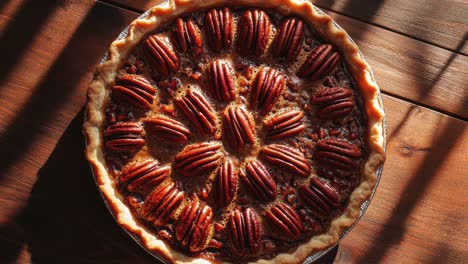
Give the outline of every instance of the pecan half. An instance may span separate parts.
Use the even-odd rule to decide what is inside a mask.
[[[232,46],[233,32],[233,17],[229,8],[224,8],[222,9],[213,9],[206,14],[205,19],[204,26],[208,44],[214,51],[219,52],[223,49],[228,49]]]
[[[179,170],[180,174],[184,176],[195,176],[210,172],[216,168],[219,164],[222,156],[218,150],[222,147],[218,144],[214,144],[207,142],[202,143],[197,143],[190,145],[186,147],[178,154],[176,156],[174,160],[174,164],[175,168]]]
[[[264,11],[255,9],[257,10],[249,10],[244,13],[240,20],[238,25],[237,46],[237,51],[242,55],[246,55],[253,54],[258,57],[262,56],[265,50],[268,43],[270,31],[270,20],[268,16]]]
[[[145,140],[143,137],[143,127],[139,123],[133,122],[125,122],[123,123],[118,123],[111,126],[104,130],[105,148],[113,151],[120,152],[134,151],[140,148],[145,144]]]
[[[245,108],[238,106],[231,106],[223,115],[223,136],[225,136],[225,141],[230,147],[238,152],[242,152],[245,148],[247,144],[253,144],[255,141],[255,125],[252,117]]]
[[[297,74],[300,77],[305,77],[312,80],[318,80],[328,75],[338,64],[340,60],[340,54],[334,50],[332,44],[324,44],[317,47],[311,52],[309,56],[300,68]]]
[[[153,98],[157,90],[143,77],[138,75],[134,75],[126,74],[118,79],[117,83],[111,89],[114,96],[119,100],[124,101],[136,107],[141,108],[146,110],[150,109],[153,102]]]
[[[196,128],[199,132],[209,134],[213,134],[216,129],[216,123],[215,110],[202,93],[198,91],[192,89],[188,89],[185,96],[179,98],[173,99],[176,105],[182,112],[185,116]]]
[[[276,184],[273,178],[263,165],[257,161],[250,161],[246,166],[244,171],[240,171],[239,175],[249,190],[254,196],[263,201],[270,201],[274,199],[277,195]]]
[[[246,208],[244,209],[236,209],[231,212],[229,222],[229,232],[234,250],[239,255],[254,254],[258,252],[260,248],[260,240],[262,232],[258,219],[258,215],[250,208]]]
[[[180,144],[184,144],[188,141],[188,137],[192,134],[182,123],[168,117],[163,116],[159,116],[152,117],[144,120],[144,124],[150,133],[156,135],[158,138],[168,142]]]
[[[294,208],[285,203],[280,203],[273,206],[266,212],[266,216],[270,224],[276,228],[274,229],[279,230],[278,235],[286,240],[296,240],[300,238],[303,229],[302,220]]]
[[[144,218],[155,226],[161,226],[165,224],[173,213],[179,206],[183,200],[185,196],[184,192],[179,190],[175,183],[171,183],[164,186],[161,186],[152,191],[146,198],[143,205],[141,213]]]
[[[305,28],[304,24],[302,20],[294,17],[286,19],[282,22],[276,34],[270,49],[273,56],[278,58],[285,57],[287,62],[293,62],[296,58],[300,51],[304,40],[304,32]]]
[[[302,121],[304,114],[301,110],[294,110],[288,111],[275,115],[265,122],[264,121],[264,126],[266,129],[268,138],[272,140],[281,139],[299,134],[300,133],[305,130],[305,126]]]
[[[129,192],[146,193],[154,187],[166,179],[171,173],[171,167],[167,165],[161,166],[157,161],[153,160],[146,160],[146,161],[139,163],[132,164],[124,168],[121,173],[120,178],[120,182],[126,184],[126,188]]]
[[[235,171],[234,165],[231,160],[227,160],[220,168],[217,172],[216,177],[217,182],[216,183],[217,188],[217,192],[215,192],[215,197],[216,195],[215,201],[218,207],[224,207],[228,205],[232,200],[235,194],[237,187],[238,179],[238,175]]]
[[[317,106],[317,116],[321,119],[333,119],[345,117],[351,113],[353,109],[355,104],[353,99],[353,95],[351,90],[340,87],[333,87],[329,88],[326,88],[319,92],[314,95],[311,99],[311,103]]]
[[[279,98],[284,88],[285,80],[285,75],[279,71],[273,68],[267,67],[263,67],[259,72],[256,77],[252,85],[251,92],[251,105],[261,110],[261,114],[265,114],[269,112],[273,107],[276,102]]]
[[[319,141],[316,145],[316,150],[314,155],[320,166],[328,167],[332,169],[351,170],[355,169],[357,165],[356,159],[360,158],[363,155],[358,147],[348,142],[343,140],[335,139],[330,138]]]
[[[176,23],[175,36],[176,41],[175,42],[178,47],[182,52],[186,53],[190,50],[193,57],[199,57],[203,52],[203,41],[200,30],[193,20],[189,19],[185,21],[179,17]]]
[[[311,172],[309,161],[305,157],[303,153],[297,150],[292,148],[285,145],[276,144],[272,144],[262,148],[261,152],[265,160],[271,163],[279,166],[294,173],[296,173],[301,176],[308,176]]]
[[[311,208],[316,216],[321,217],[326,217],[330,216],[333,211],[338,208],[340,204],[339,197],[335,190],[320,180],[320,179],[316,177],[311,179],[309,186],[303,184],[299,189],[299,193],[304,202]]]
[[[153,67],[156,69],[159,74],[163,76],[167,76],[180,70],[180,60],[178,56],[174,50],[171,44],[164,40],[163,36],[155,35],[150,35],[145,41],[145,45],[146,50],[150,55]]]
[[[184,247],[188,248],[190,252],[198,252],[203,250],[206,248],[210,234],[213,228],[213,215],[212,208],[206,205],[202,206],[197,198],[187,204],[181,212],[175,226],[175,232],[177,241]]]
[[[209,79],[209,85],[212,94],[217,100],[221,101],[226,102],[234,100],[236,96],[235,91],[235,87],[232,74],[227,62],[223,60],[215,60],[210,63],[208,75]]]

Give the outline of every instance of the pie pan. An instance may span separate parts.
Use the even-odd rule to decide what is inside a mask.
[[[366,201],[362,203],[358,216],[352,225],[351,225],[340,234],[340,239],[350,232],[362,216],[367,208],[375,192],[382,173],[383,165],[379,165],[381,166],[376,170],[376,179],[375,184],[369,197]],[[166,262],[164,257],[161,257],[156,251],[156,253],[147,249],[144,244],[141,240],[140,237],[129,231],[125,228],[123,228],[128,235],[134,239],[138,244],[156,259],[162,262]],[[310,263],[320,258],[328,252],[334,247],[331,246],[326,249],[319,251],[308,257],[305,261],[305,263]],[[128,36],[129,32],[129,27],[128,27],[122,31],[122,32],[116,40],[120,40],[124,39]],[[385,146],[386,135],[385,120],[384,118],[382,122],[383,138],[383,146]],[[117,220],[111,205],[110,206],[105,196],[102,197],[114,218]],[[105,63],[109,57],[109,53],[106,53],[104,57],[102,58],[101,63]],[[143,19],[149,15],[150,10],[141,15],[138,19]],[[380,106],[382,107],[382,99],[379,93],[378,98]],[[96,184],[99,186],[99,182],[93,170],[93,174],[95,175]],[[318,8],[314,7],[316,12],[323,13]],[[342,28],[334,22],[333,22],[336,28]],[[372,79],[374,78],[371,71],[370,73]],[[351,38],[348,40],[352,42]],[[101,196],[103,194],[101,191]],[[362,54],[359,55],[362,57]]]

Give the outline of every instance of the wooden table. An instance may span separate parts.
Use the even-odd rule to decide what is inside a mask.
[[[143,11],[157,2],[152,0],[72,1],[2,0],[0,4],[0,45],[2,54],[0,73],[0,263],[151,263],[152,259],[117,226],[103,204],[83,155],[84,141],[81,133],[82,113],[87,88],[96,64],[120,31]],[[388,128],[388,156],[379,188],[366,214],[350,234],[340,243],[334,263],[461,263],[468,260],[468,214],[467,210],[468,166],[468,57],[468,2],[461,0],[347,0],[315,0],[316,4],[321,7],[346,29],[358,44],[372,66],[383,92]]]

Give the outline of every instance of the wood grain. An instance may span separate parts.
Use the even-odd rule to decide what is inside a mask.
[[[466,12],[468,5],[467,1],[453,0],[446,0],[442,1],[434,0],[414,0],[410,1],[404,0],[349,0],[345,1],[339,0],[311,0],[318,6],[372,24],[422,40],[466,55],[468,54],[468,46],[459,47],[460,43],[466,42],[468,37],[468,19]]]
[[[341,243],[336,263],[401,263],[404,259],[404,263],[460,263],[468,257],[466,246],[468,213],[466,209],[467,200],[465,188],[468,184],[468,176],[466,149],[468,149],[468,127],[466,123],[430,110],[384,95],[384,102],[387,110],[388,142],[388,155],[381,181],[375,196],[363,218],[350,234]]]
[[[466,119],[468,118],[468,104],[463,101],[464,95],[468,96],[466,85],[468,81],[468,57],[422,42],[406,36],[341,15],[335,12],[326,12],[335,19],[350,35],[357,43],[371,65],[382,90],[387,93],[452,115]],[[129,7],[142,12],[160,1],[141,1],[113,0],[112,2]],[[391,15],[394,19],[407,13],[401,12]],[[465,43],[461,38],[458,44],[464,47]],[[428,30],[432,24],[427,24]]]
[[[0,38],[3,48],[8,51],[2,57],[5,66],[0,68],[0,145],[2,150],[0,154],[0,192],[3,197],[8,197],[8,202],[2,201],[0,223],[12,218],[27,201],[30,188],[35,182],[38,169],[44,164],[64,130],[84,104],[86,92],[96,64],[107,49],[110,43],[126,25],[135,18],[135,14],[90,1],[48,1],[44,3],[36,1],[26,0],[22,1],[11,1],[18,3],[16,8],[5,7],[5,13],[0,17],[0,21],[7,22]]]
[[[112,40],[136,15],[130,12],[100,3],[80,1],[60,1],[49,3],[30,0],[13,0],[0,4],[0,43],[10,52],[2,57],[5,66],[0,69],[0,180],[0,263],[154,263],[153,259],[140,248],[120,229],[106,209],[98,192],[83,154],[84,142],[81,134],[82,112],[86,90],[96,64]],[[335,263],[461,263],[468,258],[465,248],[467,233],[466,188],[468,179],[466,150],[468,146],[468,123],[428,109],[388,96],[384,96],[389,136],[387,161],[378,191],[363,219],[340,245]],[[454,94],[459,103],[451,109],[466,112],[467,98],[461,89]],[[416,47],[412,52],[428,65],[434,62]],[[362,46],[371,45],[373,34],[383,34],[377,31],[359,39]],[[408,90],[416,89],[421,80],[408,81]],[[385,72],[376,72],[378,78],[392,70],[389,66]],[[400,38],[394,36],[394,47]]]

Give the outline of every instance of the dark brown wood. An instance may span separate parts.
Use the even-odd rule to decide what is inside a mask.
[[[369,24],[373,24],[397,32],[440,46],[453,51],[457,51],[466,55],[468,54],[468,45],[459,47],[460,43],[466,42],[467,38],[468,22],[466,12],[468,5],[467,1],[451,0],[440,1],[436,0],[414,0],[410,1],[404,0],[350,0],[346,1],[338,0],[311,0],[318,6],[354,18],[358,19]]]
[[[135,18],[134,14],[120,10],[98,2],[90,1],[47,1],[43,2],[26,0],[20,1],[9,1],[2,7],[0,19],[2,27],[0,38],[2,45],[2,67],[0,67],[0,135],[0,200],[1,204],[0,223],[11,221],[28,202],[31,189],[35,182],[39,168],[45,163],[61,135],[70,122],[82,107],[85,101],[87,88],[92,78],[94,68],[106,51],[110,43],[121,30]]]
[[[53,1],[11,0],[0,3],[0,42],[4,51],[0,71],[0,221],[0,263],[154,263],[153,259],[122,231],[108,212],[96,187],[83,153],[84,145],[81,129],[86,91],[96,64],[114,38],[137,14],[102,3],[90,1]],[[461,263],[468,258],[465,232],[468,215],[465,209],[468,178],[466,151],[468,147],[468,126],[466,122],[420,106],[386,95],[384,99],[388,128],[388,156],[379,188],[365,216],[339,246],[335,263]],[[419,46],[399,35],[369,25],[366,31],[356,38],[374,69],[384,91],[435,107],[440,104],[442,110],[466,117],[467,95],[461,85],[466,79],[466,61],[465,57],[455,56],[451,63],[433,89],[436,97],[427,96],[424,102],[415,99],[430,86],[430,79],[409,77],[417,71],[416,66],[432,67],[428,72],[436,75],[451,53],[427,44]],[[342,25],[351,33],[364,24],[339,16],[334,17],[352,26]],[[389,54],[401,52],[407,56],[397,55],[395,66],[386,63],[392,56],[379,55],[380,45]],[[411,56],[418,58],[419,64],[404,59]],[[443,104],[452,102],[456,102],[445,109]],[[400,43],[410,43],[405,50]],[[378,36],[388,42],[376,40]],[[396,87],[388,88],[394,82]]]
[[[468,150],[468,131],[466,123],[425,108],[413,105],[392,97],[384,96],[387,117],[388,135],[388,155],[381,181],[376,194],[369,208],[359,223],[340,245],[336,263],[458,263],[467,258],[466,237],[461,229],[465,229],[468,217],[466,209],[466,187],[468,183],[466,148]]]
[[[374,71],[377,80],[383,92],[423,105],[464,118],[468,118],[468,102],[464,99],[468,94],[467,84],[468,80],[468,57],[427,44],[408,37],[331,12],[327,12],[344,28],[358,45]]]

